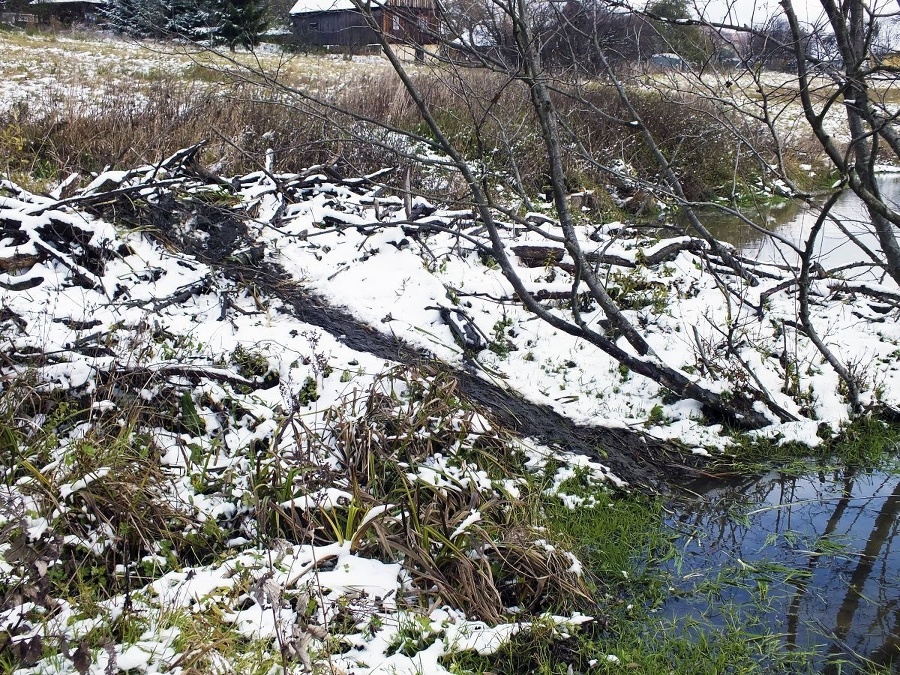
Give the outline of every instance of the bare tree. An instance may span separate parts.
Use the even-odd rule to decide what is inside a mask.
[[[497,214],[517,218],[510,210],[505,210],[493,193],[493,184],[477,171],[472,160],[451,138],[388,37],[379,31],[379,25],[366,5],[358,4],[358,10],[369,15],[370,25],[379,35],[382,47],[440,151],[447,156],[466,184],[473,209],[489,235],[491,252],[521,302],[533,313],[556,328],[594,344],[630,370],[655,381],[678,396],[700,401],[709,411],[742,425],[759,426],[769,423],[776,416],[785,421],[795,416],[777,404],[763,387],[750,384],[725,396],[684,372],[663,362],[609,293],[583,241],[570,202],[564,147],[575,139],[560,116],[560,96],[585,105],[588,112],[624,130],[635,132],[657,165],[663,188],[681,202],[692,227],[706,241],[708,252],[743,282],[755,283],[755,279],[733,255],[711,235],[691,208],[674,167],[642,118],[626,87],[616,76],[603,52],[599,52],[600,63],[613,86],[620,115],[612,116],[591,103],[581,87],[583,72],[577,67],[567,78],[544,67],[539,29],[547,26],[549,13],[558,25],[577,31],[557,6],[517,2],[492,1],[485,13],[492,26],[501,26],[512,41],[500,51],[462,40],[453,42],[453,55],[464,54],[466,66],[459,66],[459,59],[448,59],[451,70],[444,74],[457,85],[465,88],[469,64],[496,74],[498,90],[513,86],[524,86],[541,139],[549,194],[555,207],[557,221],[545,229],[518,218],[521,225],[541,232],[548,241],[561,245],[574,262],[571,296],[575,299],[585,290],[605,312],[608,329],[599,330],[586,322],[573,301],[569,318],[545,308],[523,282],[510,258],[510,248]],[[493,97],[477,100],[483,117],[490,117]],[[598,169],[617,173],[589,154],[585,158]],[[457,36],[465,32],[452,25],[450,33]],[[764,413],[755,404],[762,401],[770,412]]]
[[[488,236],[481,250],[496,261],[521,304],[552,327],[591,343],[634,373],[647,377],[679,397],[699,401],[708,412],[744,427],[798,419],[797,407],[783,404],[793,394],[789,385],[773,392],[741,354],[738,321],[732,313],[717,326],[724,348],[712,359],[698,336],[696,348],[704,377],[663,361],[647,340],[640,325],[609,290],[605,275],[616,262],[588,238],[572,194],[579,190],[577,172],[589,173],[597,184],[613,189],[626,186],[637,203],[659,198],[677,206],[696,239],[671,245],[701,251],[706,271],[715,276],[735,315],[764,317],[765,294],[753,303],[748,292],[766,272],[738,255],[709,231],[698,209],[713,205],[761,229],[738,208],[737,196],[749,182],[761,181],[772,191],[806,198],[823,215],[804,243],[774,236],[787,257],[783,276],[772,290],[797,287],[800,301],[796,318],[784,325],[812,342],[846,385],[849,404],[858,411],[864,381],[820,337],[809,313],[811,280],[828,274],[814,258],[816,238],[841,190],[850,189],[867,205],[880,250],[867,250],[873,264],[900,284],[900,248],[895,237],[900,215],[881,195],[875,169],[879,157],[900,152],[893,107],[883,93],[897,69],[874,52],[879,24],[892,17],[858,0],[838,4],[821,0],[828,22],[802,26],[789,0],[782,1],[783,15],[756,27],[718,22],[698,11],[654,5],[639,11],[618,2],[557,3],[522,0],[483,0],[444,8],[441,29],[432,35],[430,74],[465,104],[465,115],[450,118],[431,94],[419,68],[405,63],[394,37],[383,32],[368,3],[356,0],[356,10],[366,16],[422,124],[410,137],[441,154],[440,164],[457,175],[465,189],[454,198],[467,204]],[[521,278],[508,232],[509,223],[537,234],[570,260],[570,311],[547,308]],[[803,130],[839,177],[836,189],[815,195],[797,181],[796,160],[785,146],[799,141],[784,132],[790,106],[799,106],[807,123]],[[644,32],[690,56],[688,69],[647,79],[638,64]],[[515,124],[531,125],[539,140],[539,154],[525,157],[517,150],[516,131],[501,101],[510,96],[520,102]],[[525,216],[514,204],[530,205],[537,189],[543,189],[554,205],[552,219]],[[606,317],[599,323],[584,319],[579,300],[586,293]],[[777,58],[781,67],[793,67],[793,78],[769,79],[765,63]],[[849,143],[834,136],[834,116],[845,112]],[[529,182],[525,163],[540,163],[541,186]],[[311,97],[263,75],[267,82],[307,102]],[[400,125],[387,125],[391,134],[411,134]],[[351,118],[384,126],[382,122],[357,113]],[[502,170],[496,168],[498,151],[504,158]],[[712,204],[712,196],[732,198]],[[464,136],[452,127],[467,125]]]
[[[896,282],[900,283],[900,246],[896,237],[900,214],[881,195],[874,170],[881,152],[897,156],[900,151],[900,140],[896,128],[897,114],[877,92],[872,83],[881,78],[895,80],[896,68],[883,62],[873,52],[879,21],[893,18],[895,10],[892,6],[889,13],[860,0],[850,0],[838,6],[833,0],[822,0],[822,6],[837,49],[838,61],[826,64],[831,81],[827,87],[818,91],[818,102],[813,99],[814,77],[810,67],[822,65],[822,60],[811,52],[810,40],[806,37],[791,0],[783,0],[782,7],[790,28],[797,69],[798,84],[805,117],[811,129],[842,178],[866,205],[883,254],[885,270]],[[841,105],[845,110],[851,138],[848,147],[841,147],[824,126],[830,108]]]

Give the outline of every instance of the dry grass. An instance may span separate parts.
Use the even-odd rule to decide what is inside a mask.
[[[495,427],[458,393],[456,380],[447,374],[397,368],[376,379],[367,391],[360,391],[325,412],[324,424],[315,431],[304,427],[296,415],[287,415],[268,448],[245,448],[252,471],[248,492],[262,541],[283,537],[298,543],[343,542],[362,555],[403,564],[423,605],[446,604],[490,622],[501,621],[513,605],[533,614],[587,607],[591,603],[586,580],[573,569],[573,558],[543,529],[542,494],[525,479],[524,459],[513,438]],[[6,561],[22,572],[16,585],[0,586],[2,609],[18,604],[24,596],[48,607],[55,597],[78,597],[80,602],[96,602],[145,584],[168,568],[208,561],[225,548],[223,526],[196,514],[176,494],[172,474],[160,465],[153,428],[182,432],[193,425],[189,390],[161,391],[151,405],[140,402],[133,392],[146,384],[118,377],[91,396],[68,401],[21,380],[0,395],[2,483],[28,502],[3,504],[0,519],[4,536],[12,543]],[[290,508],[278,505],[295,495],[337,486],[352,494],[350,501],[327,508]],[[199,493],[226,478],[203,475],[204,459],[191,451],[191,481]],[[285,454],[281,441],[293,429],[296,454]],[[39,427],[28,422],[42,409],[46,422]],[[47,523],[41,534],[28,534],[38,521]]]
[[[549,609],[559,611],[590,602],[584,579],[572,571],[572,558],[540,542],[547,535],[538,529],[544,518],[523,480],[510,492],[508,478],[525,471],[512,438],[497,430],[458,393],[456,380],[447,374],[395,368],[376,380],[367,393],[356,393],[326,413],[324,434],[315,438],[338,454],[340,480],[354,497],[350,503],[338,507],[282,514],[300,520],[293,532],[314,532],[320,537],[349,541],[354,549],[382,559],[402,561],[420,593],[431,602],[435,594],[441,601],[487,621],[500,621],[506,607],[517,606],[535,613]]]
[[[274,150],[278,170],[295,171],[323,162],[350,177],[390,166],[413,167],[413,187],[426,192],[435,184],[408,155],[414,148],[395,133],[355,120],[353,114],[363,115],[397,130],[432,136],[406,92],[383,59],[362,56],[351,62],[328,56],[264,54],[257,59],[244,53],[231,62],[223,55],[171,51],[173,47],[98,40],[90,41],[2,37],[16,56],[1,68],[8,78],[24,77],[34,85],[42,72],[54,72],[54,82],[0,115],[0,171],[52,184],[72,172],[91,173],[109,166],[134,166],[206,139],[204,161],[216,171],[227,175],[257,170],[264,165],[267,149]],[[455,70],[430,64],[410,67],[415,82],[443,130],[466,157],[483,165],[491,184],[535,195],[545,187],[547,166],[546,153],[525,86],[500,75],[471,69]],[[636,82],[634,101],[683,181],[690,197],[707,198],[722,188],[730,192],[738,137],[724,130],[714,106],[693,95],[679,101]],[[635,130],[605,121],[577,100],[561,96],[557,100],[561,116],[577,139],[601,165],[623,158],[640,175],[655,176],[659,169]],[[608,179],[567,142],[565,159],[571,191],[606,187]],[[621,116],[622,108],[610,87],[591,87],[586,97],[603,112]],[[731,120],[745,138],[764,139],[750,124],[734,114]],[[278,88],[258,83],[258,71],[277,76]],[[34,63],[33,48],[41,41],[47,63]],[[445,180],[437,182],[445,202],[454,199]],[[750,184],[758,167],[747,165],[742,181]],[[323,103],[317,104],[289,91],[304,90]]]
[[[142,96],[127,97],[124,106],[118,96],[108,95],[96,106],[61,102],[47,115],[21,108],[2,117],[0,137],[9,173],[26,172],[37,178],[56,180],[71,172],[86,174],[103,170],[107,166],[133,166],[151,162],[201,141],[207,141],[204,159],[215,171],[234,174],[258,170],[264,166],[267,148],[274,149],[280,170],[298,170],[319,163],[337,163],[352,139],[337,121],[276,101],[269,93],[243,86],[215,92],[196,85],[187,87],[166,81],[145,90]],[[354,171],[368,167],[355,165]]]

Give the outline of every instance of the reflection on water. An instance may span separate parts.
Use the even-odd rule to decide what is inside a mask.
[[[765,234],[747,224],[739,218],[716,209],[711,208],[702,210],[700,218],[703,223],[716,237],[733,245],[743,251],[749,253],[758,249],[761,242],[767,240]],[[785,201],[773,206],[762,206],[752,209],[744,209],[741,213],[756,224],[770,231],[779,231],[799,217],[807,209],[801,201]]]
[[[689,486],[699,497],[682,506],[670,523],[686,532],[684,558],[671,570],[681,591],[696,589],[699,579],[708,581],[711,570],[726,570],[731,577],[720,590],[719,602],[745,605],[753,602],[764,627],[783,635],[787,648],[817,648],[820,656],[816,672],[841,673],[840,660],[859,655],[900,672],[900,486],[900,476],[879,472],[864,473],[846,469],[792,478],[775,473],[723,487],[721,482]],[[667,605],[679,617],[710,610],[697,595],[688,594]],[[759,605],[760,584],[765,584],[766,603]]]
[[[738,219],[711,208],[701,213],[700,218],[713,235],[736,246],[744,255],[758,260],[782,263],[796,264],[797,257],[788,247]],[[819,210],[807,208],[798,202],[789,202],[785,206],[746,210],[744,215],[758,225],[802,247]],[[820,264],[829,269],[870,259],[837,225],[829,221],[821,231],[816,251]],[[877,239],[871,231],[869,218],[865,205],[849,190],[835,204],[832,214],[845,228],[875,253],[881,253]],[[886,202],[896,208],[900,207],[900,174],[885,174],[879,180],[879,186]]]

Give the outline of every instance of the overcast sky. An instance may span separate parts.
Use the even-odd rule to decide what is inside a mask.
[[[767,18],[775,14],[783,14],[778,0],[761,0],[757,2],[753,0],[692,0],[698,13],[703,13],[707,18],[717,21],[724,20],[741,25],[752,25],[766,22]],[[816,21],[822,12],[821,6],[817,0],[794,0],[794,8],[801,22]]]
[[[775,14],[783,14],[778,0],[724,0],[689,0],[698,13],[702,13],[711,20],[719,21],[726,20],[741,25],[751,25],[764,23],[767,18]],[[825,18],[819,0],[793,0],[794,9],[800,21],[804,23],[819,23]],[[867,4],[880,13],[898,13],[898,0],[870,0]]]

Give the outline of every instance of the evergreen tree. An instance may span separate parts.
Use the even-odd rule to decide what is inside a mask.
[[[163,33],[163,8],[159,0],[114,0],[108,2],[102,12],[109,27],[118,32],[137,37],[160,37]]]
[[[167,35],[179,37],[196,42],[212,41],[215,37],[217,26],[219,22],[218,0],[162,0],[164,11],[163,29]]]
[[[652,0],[647,7],[647,11],[663,19],[652,23],[655,29],[654,52],[673,52],[689,62],[703,62],[714,50],[712,43],[708,35],[697,25],[680,25],[677,21],[686,21],[692,18],[690,5],[688,0]]]
[[[265,31],[268,25],[268,9],[266,3],[258,0],[219,0],[219,20],[216,37],[219,42],[228,46],[233,52],[238,44],[249,50],[259,44],[261,36]]]
[[[239,45],[249,49],[259,44],[261,36],[268,26],[268,5],[262,0],[111,0],[104,11],[107,23],[113,30],[137,37],[176,37],[196,42],[225,44],[233,51]]]
[[[0,0],[0,11],[9,12],[27,12],[31,0]]]

